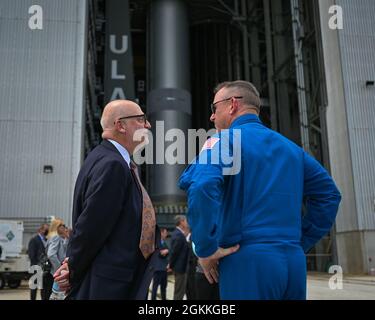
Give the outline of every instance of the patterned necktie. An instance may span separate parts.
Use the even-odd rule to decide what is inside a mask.
[[[142,192],[143,203],[142,220],[142,228],[140,240],[139,247],[146,260],[155,250],[155,224],[156,226],[155,212],[150,198],[146,190],[141,183],[135,163],[131,162],[131,170],[138,184],[138,185]]]

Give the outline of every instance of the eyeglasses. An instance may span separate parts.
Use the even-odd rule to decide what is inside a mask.
[[[122,117],[116,120],[115,122],[115,124],[117,120],[118,121],[127,119],[138,118],[137,120],[141,122],[142,121],[143,121],[145,125],[147,122],[147,118],[146,114],[141,114],[143,115],[137,115]]]
[[[241,99],[244,97],[240,96],[233,96],[231,97],[230,97],[226,99],[221,100],[211,104],[210,107],[211,107],[211,111],[214,115],[216,112],[216,107],[217,109],[216,105],[222,102],[228,101],[232,99],[233,98],[237,99]]]

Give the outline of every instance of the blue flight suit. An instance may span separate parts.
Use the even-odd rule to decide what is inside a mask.
[[[202,150],[196,160],[188,166],[180,178],[179,187],[187,192],[188,200],[188,221],[192,229],[192,237],[197,255],[201,257],[209,257],[220,247],[226,248],[240,243],[240,249],[235,253],[221,259],[219,265],[221,299],[306,299],[306,261],[305,254],[332,228],[338,209],[341,196],[334,182],[325,169],[301,148],[283,136],[264,126],[256,115],[248,114],[236,119],[228,130],[220,131]],[[302,216],[302,202],[306,200],[305,214]],[[228,170],[232,166],[233,174],[228,174]],[[227,160],[231,155],[232,163]]]

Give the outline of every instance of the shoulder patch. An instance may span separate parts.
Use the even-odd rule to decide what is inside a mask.
[[[220,141],[220,138],[215,137],[211,137],[213,138],[208,139],[203,146],[201,150],[201,152],[205,150],[209,150],[213,148],[214,147],[216,143]]]

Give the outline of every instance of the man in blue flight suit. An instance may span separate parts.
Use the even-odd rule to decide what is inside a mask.
[[[206,142],[195,162],[189,165],[180,178],[179,185],[188,194],[188,220],[192,230],[192,235],[196,253],[199,257],[209,282],[217,281],[220,273],[220,295],[222,299],[306,299],[306,261],[305,254],[331,229],[337,213],[341,196],[334,182],[325,169],[302,149],[286,138],[264,126],[259,119],[260,103],[259,93],[251,83],[243,81],[221,83],[215,90],[215,96],[210,120],[214,122],[219,133]],[[304,198],[306,207],[305,215],[301,215]]]

